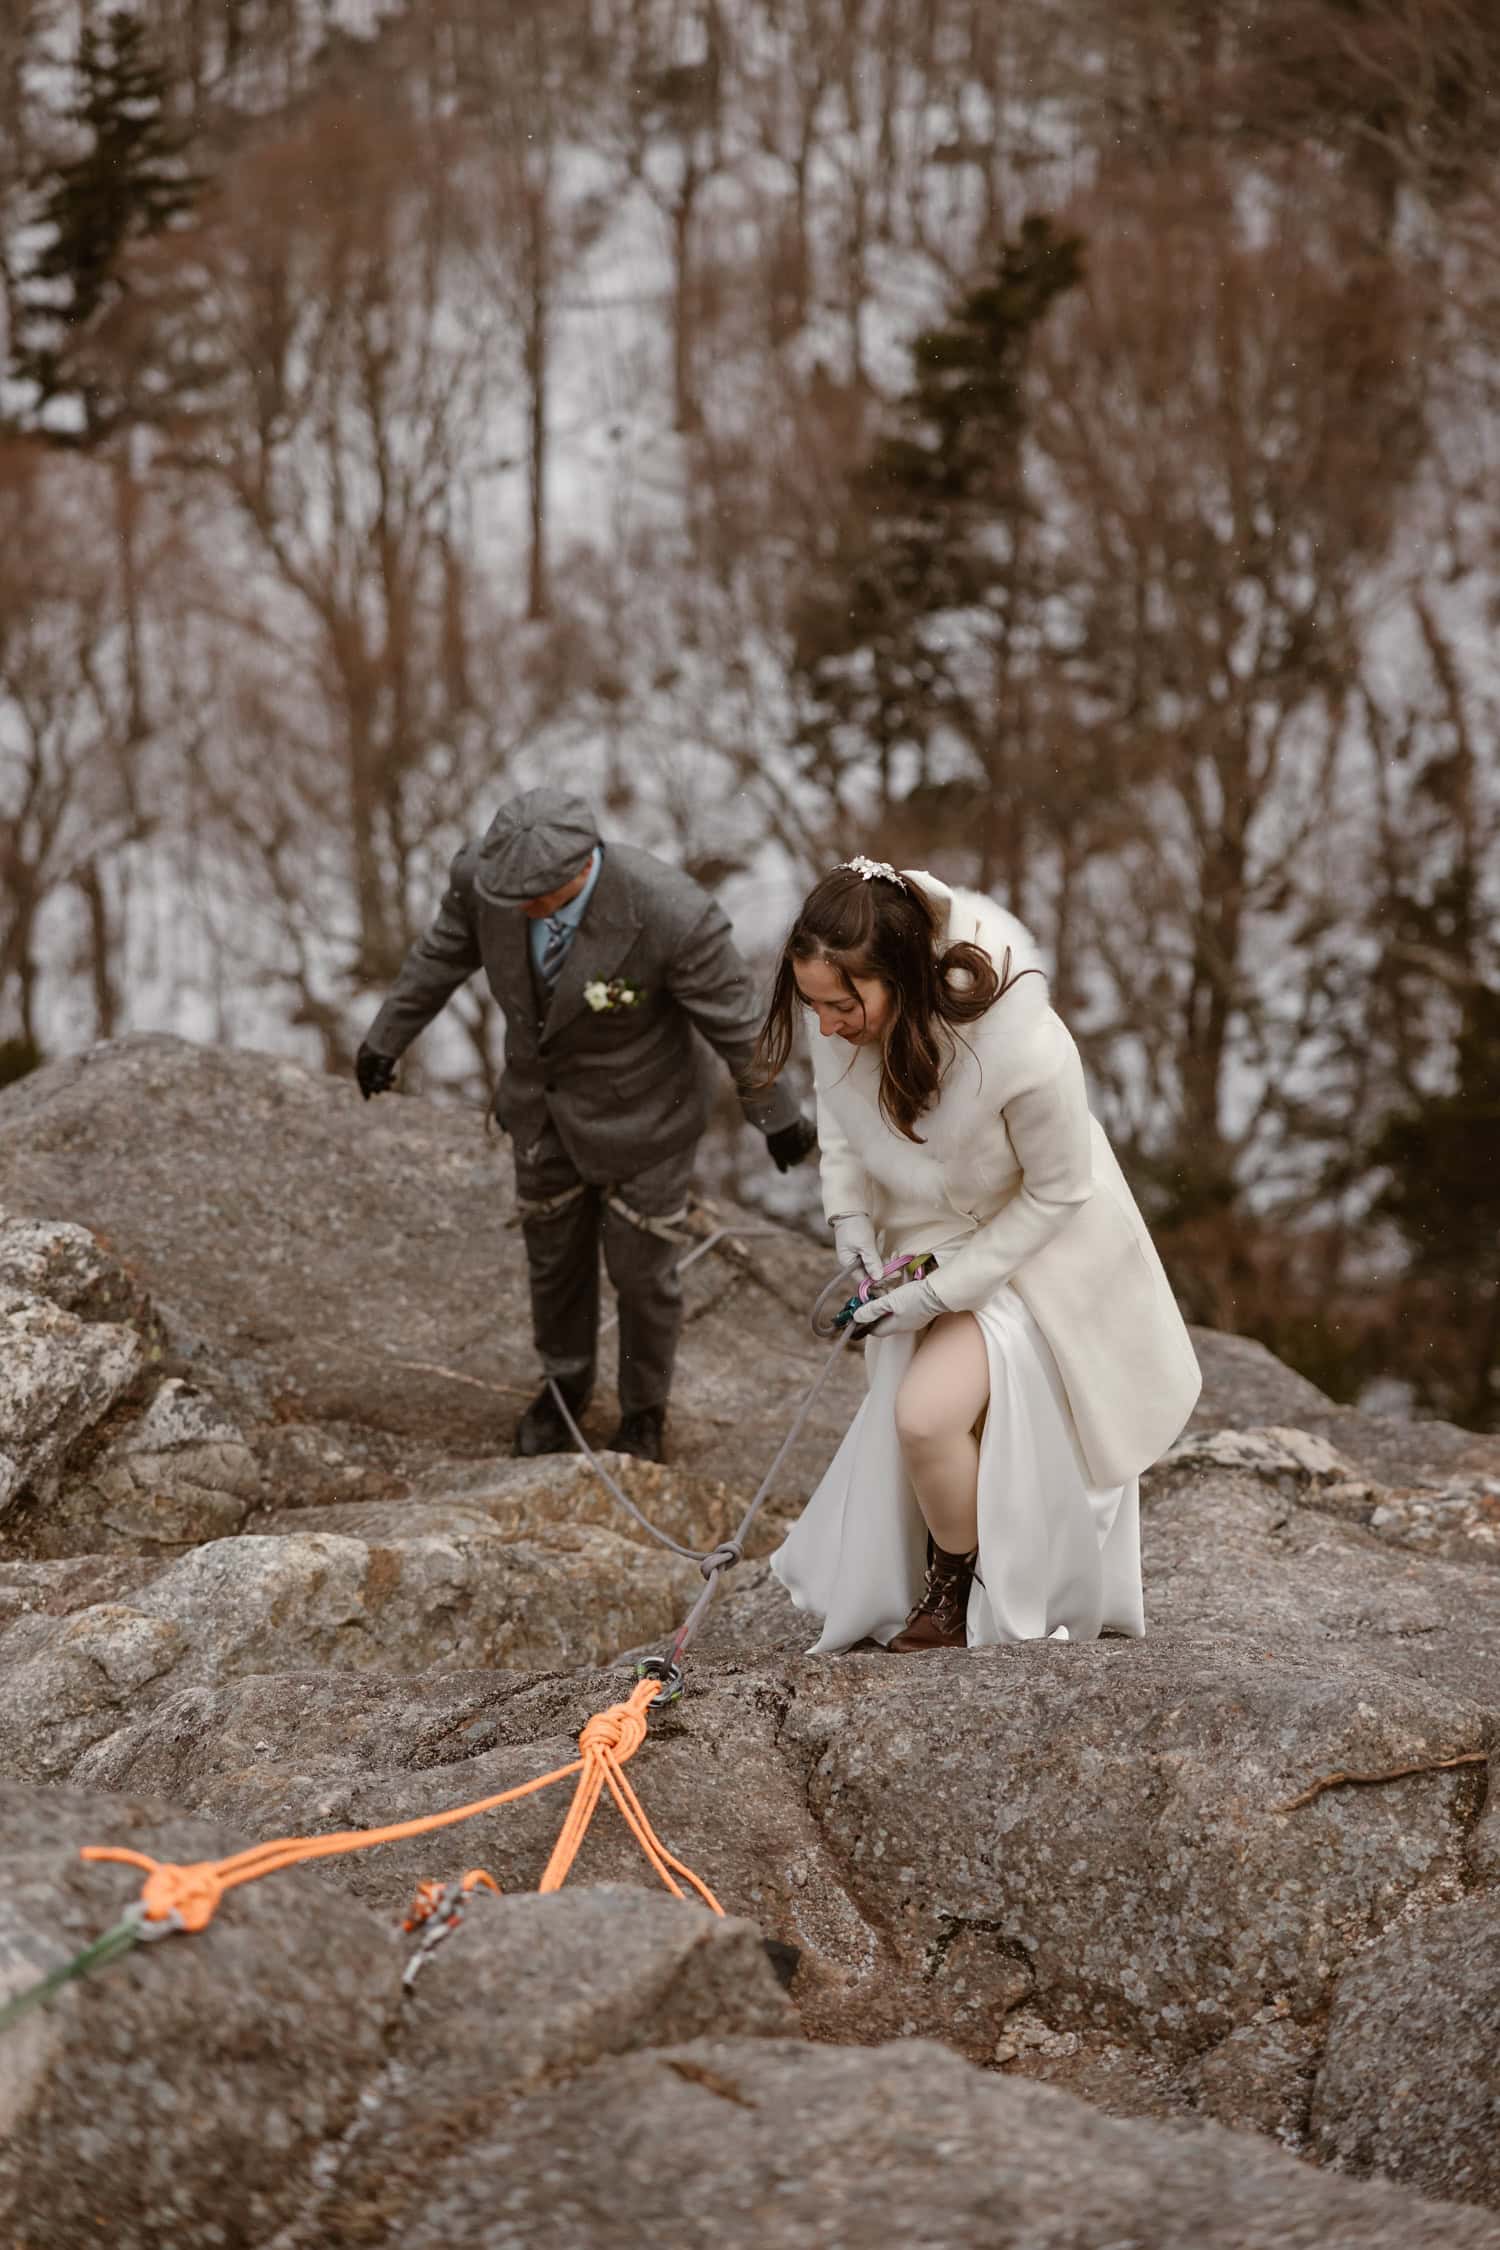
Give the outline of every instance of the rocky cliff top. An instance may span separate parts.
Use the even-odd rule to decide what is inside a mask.
[[[1203,1334],[1204,1402],[1143,1496],[1148,1640],[1010,1647],[915,1660],[807,1657],[812,1633],[753,1555],[729,1581],[692,1656],[687,1694],[657,1721],[630,1771],[662,1835],[730,1909],[726,1924],[660,1895],[611,1809],[598,1815],[568,1892],[532,1895],[563,1810],[555,1795],[234,1893],[208,1931],[136,1952],[8,2033],[0,2207],[15,2244],[144,2243],[595,2246],[654,2225],[680,2244],[1314,2244],[1496,2243],[1500,2177],[1491,2059],[1500,2024],[1500,1821],[1486,1787],[1500,1697],[1500,1440],[1343,1410],[1244,1339]],[[0,1766],[8,1882],[0,1893],[0,1994],[20,1989],[118,1917],[135,1877],[76,1860],[85,1839],[192,1858],[275,1835],[387,1823],[500,1791],[574,1757],[578,1728],[628,1684],[620,1652],[662,1643],[702,1582],[638,1533],[578,1461],[513,1462],[508,1437],[534,1381],[508,1159],[471,1115],[354,1090],[281,1061],[146,1038],[54,1065],[0,1096]],[[638,1505],[689,1544],[709,1545],[733,1524],[821,1360],[804,1315],[828,1265],[817,1246],[729,1210],[702,1212],[694,1264],[670,1469],[616,1463]],[[481,1863],[500,1883],[406,1989],[397,1924],[417,1880]],[[853,1358],[839,1369],[778,1484],[766,1537],[811,1487],[858,1395]]]

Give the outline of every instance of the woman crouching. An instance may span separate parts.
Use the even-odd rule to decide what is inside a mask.
[[[949,889],[932,876],[858,858],[835,869],[808,895],[784,948],[757,1059],[766,1084],[786,1066],[802,1009],[817,1023],[813,1046],[823,1201],[840,1259],[876,1276],[893,1256],[931,1254],[936,1269],[861,1307],[868,1392],[827,1473],[771,1565],[798,1605],[824,1618],[819,1652],[871,1638],[901,1652],[1035,1638],[1144,1633],[1137,1480],[1182,1430],[1201,1387],[1191,1343],[1143,1220],[1102,1129],[1090,1114],[1076,1046],[1054,1011],[1027,931],[985,896]]]

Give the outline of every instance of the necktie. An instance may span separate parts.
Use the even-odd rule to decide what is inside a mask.
[[[568,924],[549,916],[546,926],[546,934],[540,965],[540,976],[548,988],[555,983],[572,936],[572,930]]]

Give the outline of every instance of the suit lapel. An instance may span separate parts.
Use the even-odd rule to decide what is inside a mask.
[[[558,978],[543,1025],[542,1037],[551,1039],[582,1011],[584,989],[593,979],[608,981],[624,958],[642,926],[626,881],[615,869],[607,848],[598,881]]]
[[[484,907],[491,928],[484,949],[492,987],[507,1019],[535,1026],[537,1018],[537,1001],[529,957],[529,923],[518,910]]]

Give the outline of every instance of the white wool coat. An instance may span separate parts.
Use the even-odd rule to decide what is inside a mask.
[[[1101,1126],[1089,1113],[1082,1065],[1072,1037],[1050,1006],[1045,977],[1027,974],[960,1035],[934,1103],[917,1122],[920,1144],[906,1140],[880,1116],[880,1050],[813,1036],[824,1211],[831,1218],[866,1211],[874,1221],[885,1255],[930,1250],[939,1255],[933,1289],[949,1310],[975,1310],[1008,1283],[1022,1299],[1045,1335],[1060,1370],[1089,1477],[1098,1488],[1118,1485],[1156,1461],[1186,1425],[1202,1384],[1192,1345],[1146,1226]],[[1037,963],[1037,948],[1022,924],[984,895],[949,888],[924,871],[906,871],[937,910],[945,944],[966,940],[982,946],[1000,971],[1009,952],[1011,974]]]

